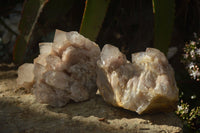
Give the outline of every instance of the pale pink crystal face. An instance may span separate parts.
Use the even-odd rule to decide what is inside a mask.
[[[18,68],[18,72],[17,85],[18,87],[22,87],[30,89],[32,86],[34,82],[34,65],[31,63],[26,63],[22,65]]]
[[[97,85],[101,94],[105,101],[115,106],[118,106],[129,110],[136,111],[138,114],[164,111],[170,111],[176,108],[176,106],[178,99],[178,88],[177,88],[174,76],[174,72],[171,66],[168,62],[164,54],[158,50],[153,48],[147,48],[145,52],[141,52],[132,54],[132,64],[126,58],[119,50],[119,49],[111,45],[105,45],[101,51],[100,58],[97,62],[98,67],[97,76]]]

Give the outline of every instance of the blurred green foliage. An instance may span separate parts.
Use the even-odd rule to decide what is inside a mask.
[[[86,0],[85,10],[83,16],[81,25],[80,29],[80,33],[86,37],[93,41],[95,41],[101,28],[101,26],[103,22],[104,18],[106,14],[106,12],[110,2],[110,0]]]
[[[178,111],[177,109],[176,114],[184,120],[186,125],[190,128],[195,129],[199,129],[200,127],[200,106],[194,107],[189,107],[191,106],[187,103],[184,103],[182,99],[179,106],[178,104]]]
[[[168,50],[168,48],[171,42],[171,39],[173,30],[175,15],[175,0],[152,0],[153,5],[153,9],[155,21],[154,28],[154,47],[160,50],[166,54]]]
[[[21,63],[23,62],[26,50],[26,48],[30,40],[31,36],[36,24],[40,14],[41,13],[44,6],[48,1],[49,0],[28,0],[24,5],[24,7],[20,22],[19,27],[19,29],[20,35],[18,35],[14,49],[13,56],[14,61],[17,63]]]
[[[72,0],[65,1],[67,0],[56,1],[54,0],[28,0],[24,5],[22,16],[19,27],[20,34],[17,39],[13,56],[15,62],[19,64],[23,62],[27,46],[28,45],[36,25],[39,17],[44,7],[47,13],[43,15],[43,19],[45,19],[50,22],[57,20],[59,17],[68,12],[75,2]],[[153,8],[155,16],[155,29],[154,33],[155,39],[155,47],[166,53],[171,40],[173,26],[174,20],[174,10],[175,4],[174,0],[164,1],[166,0],[156,1],[158,0],[153,1]],[[82,22],[80,28],[80,33],[92,40],[95,41],[99,33],[101,26],[106,15],[106,12],[109,6],[110,0],[85,0],[85,10],[82,17]]]

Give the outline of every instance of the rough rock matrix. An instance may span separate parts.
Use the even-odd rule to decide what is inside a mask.
[[[147,48],[145,52],[143,52],[132,54],[132,64],[126,58],[119,50],[119,49],[111,45],[105,45],[101,51],[100,58],[97,62],[98,67],[97,74],[97,85],[99,89],[100,93],[103,97],[105,101],[115,106],[118,106],[130,110],[135,111],[139,114],[146,113],[171,111],[175,109],[178,99],[178,88],[177,88],[174,76],[174,72],[171,66],[168,62],[164,54],[158,50],[153,48]]]
[[[51,105],[60,107],[68,103],[70,99],[76,102],[82,101],[86,100],[95,95],[96,91],[96,62],[99,57],[100,53],[100,49],[97,44],[84,37],[77,32],[67,32],[56,30],[54,39],[53,43],[39,43],[40,51],[40,55],[34,59],[34,63],[30,64],[26,63],[19,67],[18,72],[18,77],[17,82],[19,87],[32,88],[33,86],[33,91],[38,101],[42,103],[46,103]]]

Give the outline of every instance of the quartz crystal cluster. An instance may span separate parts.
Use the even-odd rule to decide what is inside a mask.
[[[35,95],[37,100],[42,103],[46,103],[53,106],[60,107],[68,103],[70,99],[76,102],[83,101],[88,99],[96,94],[97,87],[96,86],[96,70],[97,66],[96,63],[99,57],[100,53],[100,49],[97,44],[84,37],[77,32],[67,32],[56,30],[54,39],[53,43],[39,43],[40,53],[38,57],[34,59],[33,64],[29,63],[26,63],[19,67],[18,74],[17,83],[19,87],[29,88],[33,88],[33,92]]]
[[[105,101],[115,106],[118,106],[130,110],[135,111],[139,114],[146,113],[171,111],[176,108],[177,103],[178,99],[178,88],[177,88],[174,76],[174,72],[171,66],[168,62],[164,54],[158,50],[153,48],[147,48],[145,52],[141,52],[132,54],[132,63],[127,60],[125,55],[120,52],[119,49],[111,45],[105,45],[101,51],[100,58],[97,62],[98,67],[97,74],[97,85],[99,89],[100,93]]]
[[[125,55],[120,52],[118,48],[108,44],[104,46],[101,52],[97,44],[84,37],[76,32],[67,32],[56,30],[54,41],[51,43],[39,43],[40,51],[39,57],[35,58],[33,63],[26,63],[19,67],[17,82],[18,86],[33,90],[37,100],[42,103],[46,103],[53,106],[60,107],[65,105],[71,100],[78,102],[86,100],[95,95],[98,87],[100,93],[105,101],[113,105],[137,112],[138,114],[165,111],[171,111],[176,108],[176,106],[178,99],[178,88],[177,88],[174,76],[174,72],[172,68],[164,54],[158,50],[153,48],[147,48],[145,52],[141,52],[132,54],[132,62],[128,61]]]

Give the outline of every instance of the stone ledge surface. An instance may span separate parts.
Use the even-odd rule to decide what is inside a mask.
[[[164,113],[152,114],[138,115],[133,112],[112,106],[104,102],[101,96],[97,95],[93,98],[87,101],[78,103],[71,102],[62,108],[54,108],[44,104],[37,103],[34,96],[29,93],[26,93],[26,90],[21,89],[15,90],[16,83],[16,79],[17,75],[15,70],[11,70],[7,69],[1,70],[0,68],[0,132],[5,133],[19,133],[23,132],[28,133],[34,133],[39,132],[52,133],[56,132],[57,133],[63,132],[70,133],[115,133],[157,133],[183,133],[182,129],[183,125],[177,116],[173,113]]]

